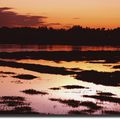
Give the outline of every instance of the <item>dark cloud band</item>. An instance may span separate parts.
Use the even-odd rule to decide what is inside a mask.
[[[13,8],[3,7],[1,8],[0,9],[0,27],[4,26],[11,27],[29,27],[27,26],[31,27],[36,26],[40,26],[44,23],[46,22],[44,20],[48,17],[42,16],[38,16],[24,15],[17,14],[17,13],[10,10]]]

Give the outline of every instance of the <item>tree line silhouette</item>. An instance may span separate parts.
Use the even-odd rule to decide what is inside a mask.
[[[44,27],[34,28],[27,27],[21,28],[15,28],[1,27],[0,30],[0,44],[35,44],[52,45],[56,45],[54,44],[60,45],[64,44],[65,45],[116,45],[120,45],[120,28],[111,29],[99,28],[87,28],[89,27],[84,28],[80,26],[74,26],[68,29],[56,29]]]

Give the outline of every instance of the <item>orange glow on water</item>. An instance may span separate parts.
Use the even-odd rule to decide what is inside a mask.
[[[36,60],[26,59],[28,60],[24,59],[23,60],[19,60],[16,62],[23,63],[37,64],[50,66],[57,67],[64,67],[70,69],[68,68],[72,69],[70,68],[76,68],[84,70],[95,70],[101,72],[113,72],[117,70],[112,67],[115,65],[116,65],[120,64],[120,63],[115,64],[105,63],[107,64],[99,63],[100,64],[96,63],[90,63],[86,61],[81,61],[77,62],[73,61],[70,62],[62,61],[58,63],[54,62],[55,61],[40,60]],[[119,69],[118,71],[120,71]]]

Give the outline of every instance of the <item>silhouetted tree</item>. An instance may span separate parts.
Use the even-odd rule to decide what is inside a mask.
[[[0,44],[37,44],[60,44],[77,45],[120,45],[120,29],[119,27],[114,29],[107,29],[107,30],[104,28],[90,28],[88,27],[84,28],[80,26],[74,26],[68,29],[56,29],[44,27],[33,28],[29,27],[17,28],[10,28],[4,27],[0,28]]]

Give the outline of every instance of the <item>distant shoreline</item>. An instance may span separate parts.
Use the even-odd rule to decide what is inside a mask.
[[[51,44],[37,43],[0,43],[0,45],[7,46],[11,45],[14,46],[12,45],[25,46],[30,46],[28,45],[33,46],[62,46],[60,47],[65,46],[70,46],[81,47],[85,46],[83,47],[113,47],[120,48],[120,45],[99,45],[101,44],[97,45],[86,45],[72,44]]]
[[[49,45],[63,45],[86,46],[120,46],[120,28],[112,29],[108,30],[97,28],[99,29],[91,28],[83,28],[79,26],[73,26],[72,28],[65,30],[67,29],[56,29],[44,27],[38,28],[10,28],[4,27],[0,28],[0,44],[32,44]]]

